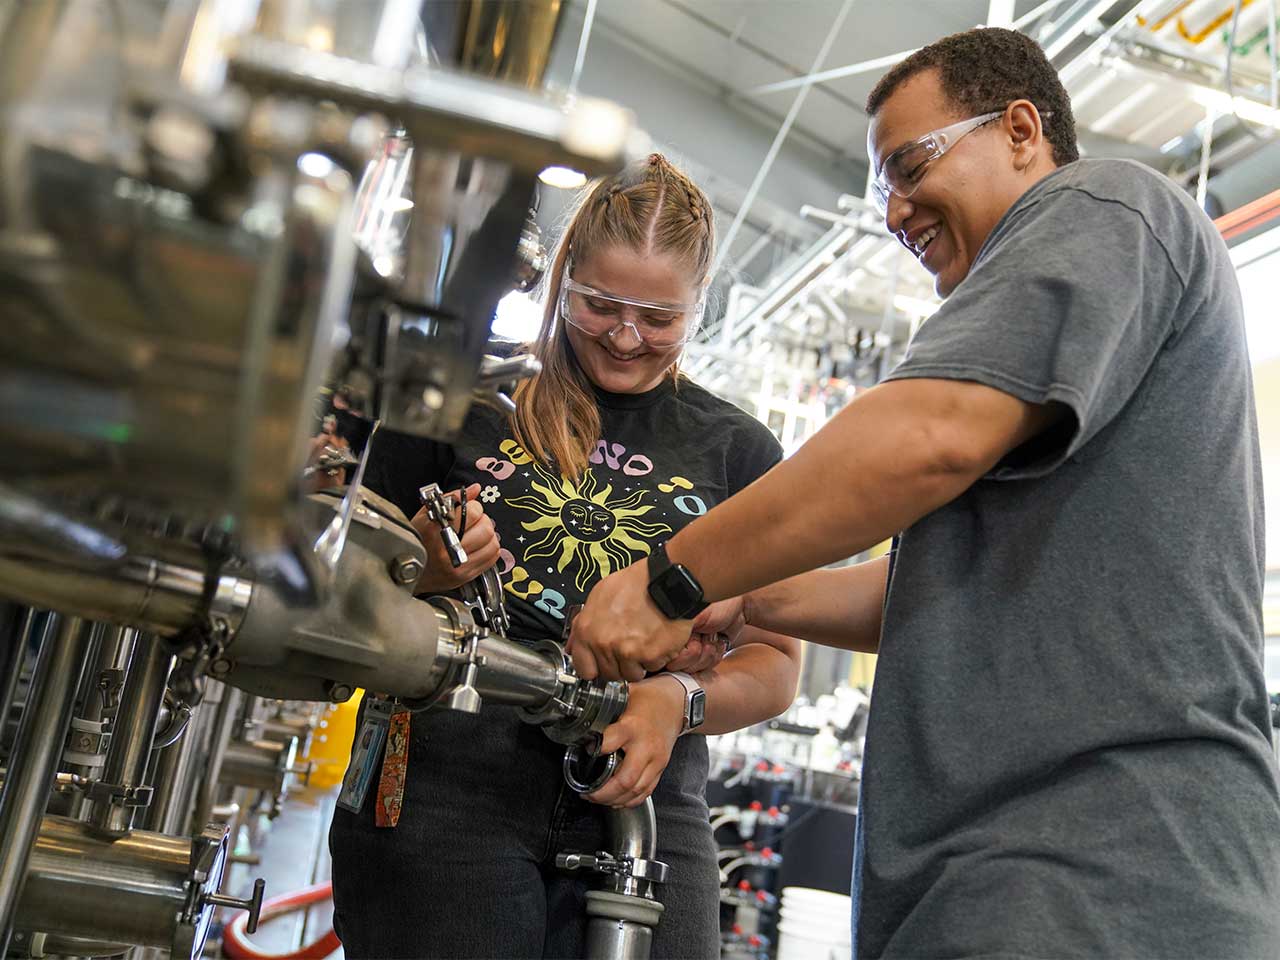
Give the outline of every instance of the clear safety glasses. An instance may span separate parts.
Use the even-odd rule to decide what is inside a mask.
[[[931,162],[941,157],[967,135],[1003,116],[1004,110],[988,113],[958,122],[931,132],[904,145],[889,155],[872,185],[872,191],[877,208],[882,217],[886,215],[891,193],[907,199],[918,189]]]
[[[574,281],[566,270],[561,282],[559,313],[562,319],[592,337],[607,335],[612,339],[625,327],[630,327],[636,338],[651,348],[666,349],[682,345],[693,338],[701,321],[705,306],[705,298],[691,303],[664,303],[617,296]]]

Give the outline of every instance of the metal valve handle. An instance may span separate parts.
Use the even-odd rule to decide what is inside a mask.
[[[372,426],[353,478],[333,519],[315,542],[313,549],[321,564],[325,576],[331,583],[335,574],[338,562],[344,549],[352,520],[362,501],[361,486],[370,457],[374,438],[381,424],[381,420],[375,420]]]
[[[442,540],[452,565],[455,569],[468,561],[468,556],[460,541],[458,534],[452,527],[452,516],[454,505],[453,497],[445,494],[438,485],[433,483],[419,488],[419,498],[430,519],[440,527]]]
[[[252,934],[256,932],[258,927],[265,889],[265,879],[259,878],[254,881],[253,894],[247,899],[240,899],[217,893],[208,893],[202,896],[201,904],[221,907],[234,910],[247,910],[249,914],[246,925],[246,932]]]

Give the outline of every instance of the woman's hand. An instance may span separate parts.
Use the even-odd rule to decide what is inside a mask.
[[[466,489],[466,529],[459,538],[468,558],[461,566],[454,568],[445,549],[441,534],[441,527],[430,520],[424,507],[410,521],[426,548],[427,564],[414,587],[414,594],[438,594],[452,590],[478,577],[497,562],[500,548],[500,543],[492,519],[486,515],[478,499],[481,484],[475,483]],[[455,510],[451,519],[453,527],[457,528],[459,511]]]
[[[739,596],[710,604],[694,618],[692,628],[695,635],[723,635],[728,649],[733,647],[747,623],[746,614],[747,609],[745,597]],[[668,665],[668,669],[685,669]]]
[[[311,439],[308,443],[308,452],[306,464],[309,469],[316,466],[328,447],[349,452],[349,442],[335,433],[330,418],[326,418],[321,433]],[[340,486],[346,483],[346,472],[344,468],[336,467],[325,470],[315,469],[305,476],[303,485],[306,492],[311,493],[333,486]]]
[[[613,807],[636,807],[653,792],[670,760],[672,750],[683,728],[686,693],[682,684],[674,678],[659,675],[630,684],[628,705],[622,716],[605,730],[601,750],[604,755],[621,749],[624,754],[614,774],[602,788],[586,797],[589,801]]]
[[[694,633],[685,647],[664,669],[668,671],[695,674],[712,669],[722,660],[728,649],[727,635],[720,633]]]

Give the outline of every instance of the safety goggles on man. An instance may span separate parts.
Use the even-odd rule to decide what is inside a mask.
[[[700,324],[705,304],[704,298],[691,303],[664,303],[617,296],[573,281],[567,268],[560,284],[559,315],[568,323],[595,338],[606,334],[612,339],[625,327],[630,327],[637,339],[652,348],[663,349],[679,346],[691,340]]]
[[[872,184],[872,191],[877,208],[882,217],[886,215],[891,193],[907,199],[916,192],[931,162],[941,157],[966,136],[979,128],[1000,118],[1005,112],[1001,110],[988,113],[961,121],[933,131],[904,145],[889,155]]]

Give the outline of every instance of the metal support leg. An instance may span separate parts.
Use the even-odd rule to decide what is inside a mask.
[[[79,618],[50,616],[42,643],[0,799],[0,957],[6,952],[30,855],[47,803],[74,706],[75,689],[91,644],[91,626]]]

